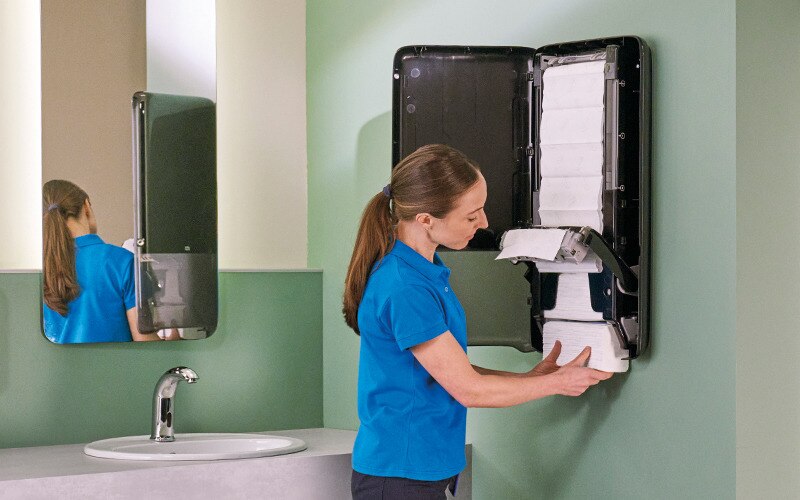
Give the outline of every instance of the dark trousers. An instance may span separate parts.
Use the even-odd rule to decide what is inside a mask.
[[[456,477],[435,481],[426,481],[395,477],[383,477],[363,474],[353,470],[351,478],[351,492],[353,500],[437,500],[446,499],[445,490],[449,488],[454,493]]]

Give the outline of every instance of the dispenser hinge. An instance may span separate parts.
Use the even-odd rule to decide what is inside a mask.
[[[615,45],[610,45],[606,47],[605,54],[605,68],[604,75],[606,80],[613,80],[617,79],[618,75],[618,62],[617,64],[618,52],[619,46]]]
[[[535,150],[533,146],[527,146],[525,150],[527,156],[531,157],[534,156],[535,152]]]
[[[528,72],[524,73],[526,81],[532,82],[535,87],[541,86],[542,82],[542,71],[539,67],[535,67],[533,71]]]

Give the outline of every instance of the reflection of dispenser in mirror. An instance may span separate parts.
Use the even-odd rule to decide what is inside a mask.
[[[562,339],[562,361],[578,353],[569,349],[592,344],[594,362],[608,352],[606,370],[625,371],[629,360],[642,354],[649,342],[649,192],[650,54],[647,44],[639,38],[628,36],[557,44],[540,48],[506,47],[413,46],[400,48],[395,56],[393,126],[395,164],[413,149],[427,143],[447,143],[477,159],[488,185],[487,216],[502,238],[503,256],[525,263],[530,295],[528,305],[482,312],[483,302],[463,304],[471,315],[511,315],[518,320],[512,339],[507,328],[501,332],[472,328],[478,321],[468,324],[468,345],[509,345],[521,350],[548,350],[556,339]],[[551,254],[544,258],[530,248],[542,243]],[[520,279],[503,283],[512,297]],[[480,284],[482,290],[500,288]],[[479,323],[498,324],[493,320]]]
[[[136,279],[140,331],[182,328],[182,338],[204,338],[216,329],[218,311],[216,168],[216,139],[215,108],[213,102],[203,98],[139,92],[133,97],[133,125],[136,231],[135,235],[137,268]]]

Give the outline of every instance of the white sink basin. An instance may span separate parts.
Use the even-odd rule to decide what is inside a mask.
[[[193,434],[176,434],[174,442],[155,442],[148,436],[132,436],[100,440],[87,444],[84,448],[84,453],[94,457],[129,460],[169,461],[176,460],[214,460],[252,458],[287,454],[305,450],[307,446],[302,440],[289,437],[271,435],[226,433],[195,433]]]

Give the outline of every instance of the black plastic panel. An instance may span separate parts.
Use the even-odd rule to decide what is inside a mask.
[[[201,330],[208,336],[216,329],[218,309],[216,139],[215,103],[205,98],[138,92],[133,99],[134,146],[136,207],[137,270],[136,274],[139,329],[144,332],[170,328],[193,328]]]
[[[530,141],[530,113],[527,75],[532,67],[533,49],[517,47],[408,46],[398,50],[394,59],[393,116],[393,166],[419,147],[427,144],[442,143],[456,148],[478,163],[487,182],[488,197],[485,209],[490,228],[477,235],[469,245],[470,249],[497,249],[499,237],[507,230],[524,223],[530,218],[530,182],[531,160],[525,151]]]

